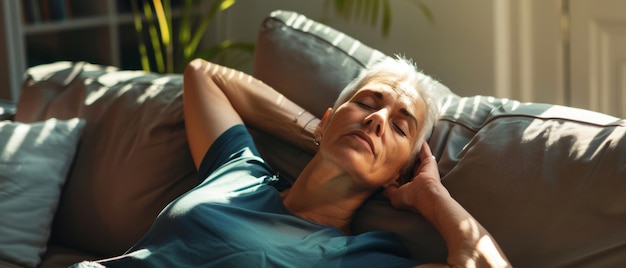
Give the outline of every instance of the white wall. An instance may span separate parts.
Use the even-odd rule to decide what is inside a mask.
[[[392,28],[387,38],[383,38],[379,31],[361,23],[346,23],[335,16],[325,17],[323,0],[239,0],[224,19],[227,26],[223,36],[238,40],[254,41],[259,24],[264,17],[275,9],[293,10],[338,29],[387,54],[401,53],[415,60],[424,71],[442,82],[461,96],[486,95],[511,98],[526,101],[563,103],[560,27],[559,1],[531,0],[424,0],[434,14],[435,22],[431,25],[419,10],[407,0],[391,0],[393,16]]]

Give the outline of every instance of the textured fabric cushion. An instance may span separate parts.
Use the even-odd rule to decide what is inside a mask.
[[[0,120],[12,120],[14,119],[15,111],[15,104],[7,102],[0,101]]]
[[[95,256],[86,252],[82,250],[77,249],[73,249],[57,245],[48,245],[46,252],[42,258],[42,262],[37,268],[53,268],[68,267],[75,263],[77,263],[86,260],[93,260],[101,258],[101,256]]]
[[[626,121],[599,113],[555,105],[520,102],[483,96],[452,98],[444,101],[441,118],[429,142],[437,157],[442,181],[454,198],[485,226],[496,239],[516,267],[613,267],[626,265],[626,230],[622,227],[626,219],[626,137]],[[446,254],[445,245],[430,224],[418,215],[389,210],[389,201],[379,197],[362,208],[355,221],[357,231],[382,229],[395,231],[406,241],[415,256],[426,261],[444,261]]]
[[[57,207],[62,188],[71,165],[84,124],[80,119],[75,118],[68,120],[49,119],[45,121],[29,124],[17,122],[5,121],[0,122],[0,216],[0,260],[24,267],[34,267],[39,264],[41,256],[45,251],[50,232],[52,220]]]
[[[385,55],[332,28],[309,19],[303,15],[294,12],[279,10],[272,13],[262,22],[257,39],[255,51],[253,76],[259,78],[279,91],[288,98],[300,104],[312,113],[321,118],[327,107],[331,107],[340,90],[364,67],[386,56]]]
[[[383,58],[385,54],[362,43],[348,35],[310,19],[303,15],[292,11],[279,10],[271,13],[262,23],[259,31],[255,53],[253,75],[276,89],[320,118],[328,107],[332,107],[336,98],[341,90],[356,76],[361,69]],[[445,96],[453,94],[447,87],[435,81],[436,87],[434,94]]]
[[[626,265],[626,188],[626,121],[594,112],[555,105],[527,104],[510,101],[492,111],[486,122],[458,155],[460,162],[443,177],[443,182],[454,197],[492,233],[515,266],[524,267],[617,267]]]
[[[34,67],[27,71],[28,77],[24,84],[17,105],[16,120],[28,122],[53,117],[83,117],[86,122],[76,160],[66,184],[53,225],[52,234],[52,243],[87,252],[103,257],[122,253],[138,240],[149,227],[156,216],[167,203],[197,184],[196,172],[187,145],[182,112],[182,75],[157,75],[134,71],[123,71],[90,64],[61,62]]]
[[[441,85],[440,98],[441,118],[428,142],[438,160],[442,181],[453,196],[477,218],[494,235],[516,267],[613,267],[626,265],[626,229],[622,227],[626,221],[624,193],[626,185],[626,144],[624,120],[588,111],[548,104],[520,103],[516,101],[485,96],[458,97]],[[373,57],[349,48],[365,46],[357,41],[293,12],[277,11],[265,20],[259,33],[254,72],[255,76],[318,115],[333,101],[337,93],[353,76],[357,69],[367,65]],[[444,261],[447,253],[442,239],[433,227],[419,215],[395,210],[379,195],[374,195],[356,215],[353,227],[356,232],[381,229],[395,231],[406,241],[415,256],[425,261]],[[288,160],[279,158],[279,167],[292,170],[294,177],[298,174],[298,167],[289,165]],[[275,146],[273,151],[283,151]],[[379,52],[371,52],[382,58]]]
[[[499,99],[485,96],[459,97],[455,95],[450,95],[440,101],[440,117],[429,140],[429,145],[438,161],[439,171],[442,178],[461,161],[460,153],[485,123],[494,109],[509,101],[505,99]],[[361,232],[373,230],[390,230],[396,232],[406,243],[414,256],[421,260],[429,262],[445,262],[447,255],[447,250],[443,239],[432,225],[420,215],[414,213],[395,210],[391,206],[388,200],[378,193],[358,211],[353,222],[353,229],[357,232]]]
[[[253,75],[320,118],[328,107],[332,107],[339,93],[358,73],[361,69],[387,56],[386,55],[337,30],[312,20],[301,14],[285,10],[278,10],[271,13],[261,24],[257,39],[255,51]],[[288,144],[256,131],[253,135],[261,152],[268,162],[280,172],[281,176],[291,180],[296,177],[312,156]],[[437,82],[433,94],[438,98],[455,95],[443,84]]]
[[[380,51],[373,49],[349,36],[325,25],[314,21],[298,13],[282,10],[274,12],[262,22],[255,51],[254,76],[277,90],[303,107],[320,117],[327,107],[332,106],[338,94],[345,86],[361,69],[386,56]],[[445,246],[441,238],[431,225],[418,215],[395,210],[390,205],[386,199],[376,196],[363,206],[356,216],[354,230],[359,231],[382,229],[395,231],[412,246],[412,252],[418,257],[426,256],[430,260],[445,260]],[[292,180],[296,177],[312,156],[262,133],[253,133],[259,149],[263,155],[274,168],[280,171],[281,176]],[[438,82],[434,94],[447,109],[455,109],[459,99],[444,85]],[[417,231],[420,235],[414,236]]]

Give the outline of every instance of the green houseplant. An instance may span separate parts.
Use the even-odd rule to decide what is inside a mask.
[[[380,27],[381,34],[385,37],[387,36],[392,25],[392,16],[391,6],[392,0],[325,0],[324,2],[325,10],[332,9],[340,18],[348,21],[355,20],[370,24],[373,27]],[[419,0],[406,0],[417,8],[418,8],[430,23],[434,23],[434,17],[430,9],[426,4]]]
[[[174,9],[170,0],[131,0],[135,29],[137,33],[142,69],[148,72],[152,71],[163,73],[181,72],[185,65],[191,60],[198,57],[218,62],[217,58],[223,56],[231,51],[238,51],[240,56],[241,60],[236,59],[227,64],[234,67],[248,60],[254,51],[254,43],[238,42],[230,40],[224,40],[207,48],[201,49],[201,41],[211,24],[219,13],[227,10],[236,3],[236,0],[216,0],[211,2],[207,1],[191,0],[174,1],[178,8]],[[201,6],[209,4],[208,12],[202,11]],[[178,11],[180,15],[174,20],[174,11]]]
[[[249,61],[253,55],[254,43],[223,40],[207,48],[200,48],[202,39],[217,15],[227,10],[235,4],[237,0],[215,0],[211,1],[193,0],[131,0],[135,29],[137,33],[139,50],[142,69],[149,72],[153,71],[163,73],[181,72],[185,65],[194,58],[202,58],[232,67],[236,67]],[[324,0],[325,10],[331,9],[341,18],[349,21],[355,20],[370,24],[374,27],[380,27],[381,34],[386,37],[392,24],[391,0]],[[428,7],[421,0],[406,0],[416,6],[431,23],[434,21],[432,13]],[[174,21],[174,11],[179,11],[178,21]],[[208,9],[202,9],[203,5],[208,5]],[[228,62],[221,60],[228,57]],[[177,8],[172,8],[173,2]]]

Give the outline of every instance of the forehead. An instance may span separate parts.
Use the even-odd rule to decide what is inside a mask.
[[[408,108],[415,111],[416,113],[421,114],[421,112],[424,108],[425,104],[417,89],[413,88],[413,86],[390,80],[374,79],[362,85],[356,92],[355,96],[363,92],[370,92],[374,94],[379,95],[384,99],[389,100],[394,100],[405,105]]]

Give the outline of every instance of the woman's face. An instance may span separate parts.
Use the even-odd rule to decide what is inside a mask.
[[[368,82],[362,87],[345,103],[339,106],[330,119],[323,123],[322,130],[323,137],[320,146],[320,152],[324,154],[354,178],[361,180],[357,183],[369,189],[374,189],[395,181],[400,175],[401,169],[405,166],[414,147],[424,120],[426,110],[424,102],[416,90],[403,88],[380,79]]]

